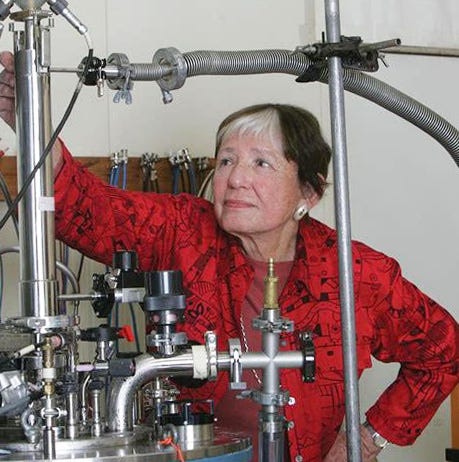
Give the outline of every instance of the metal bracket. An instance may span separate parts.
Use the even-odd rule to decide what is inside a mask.
[[[215,333],[211,331],[205,332],[205,344],[208,357],[208,380],[215,380],[217,377],[217,339]]]
[[[259,317],[252,319],[252,324],[253,328],[266,332],[280,334],[284,332],[292,332],[294,329],[294,322],[286,318],[280,318],[277,320],[269,320]]]
[[[247,387],[247,383],[242,381],[242,365],[240,359],[242,350],[240,340],[235,338],[228,340],[229,350],[231,361],[230,375],[231,379],[229,386],[231,390],[245,390]]]
[[[303,381],[309,383],[315,382],[315,351],[311,332],[305,331],[299,333],[299,338],[303,355]]]
[[[277,393],[266,393],[260,390],[246,390],[242,391],[238,398],[242,399],[246,398],[250,398],[254,401],[263,406],[285,406],[289,404],[289,391],[280,391]]]
[[[321,42],[303,47],[297,47],[296,51],[306,55],[312,60],[312,64],[308,67],[306,71],[295,80],[298,82],[306,82],[315,81],[319,79],[322,69],[326,68],[327,64],[327,59],[331,57],[340,57],[344,68],[352,69],[367,72],[376,72],[379,68],[378,60],[379,56],[379,50],[400,45],[402,40],[395,39],[369,44],[364,44],[360,36],[341,36],[341,41],[336,43],[331,43]]]

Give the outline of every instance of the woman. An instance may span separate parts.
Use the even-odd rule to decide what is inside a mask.
[[[309,217],[308,212],[323,195],[331,150],[322,138],[317,120],[304,109],[286,105],[263,104],[241,110],[223,121],[217,135],[214,186],[214,204],[186,194],[175,195],[129,192],[109,187],[73,160],[65,147],[56,149],[58,172],[55,182],[56,210],[56,236],[97,261],[110,265],[113,251],[123,249],[136,249],[141,270],[182,269],[187,298],[184,328],[190,340],[201,342],[206,331],[213,330],[217,334],[219,350],[227,350],[227,339],[237,337],[252,351],[260,351],[260,334],[251,329],[250,321],[263,306],[262,290],[267,258],[274,258],[280,282],[280,305],[283,315],[295,322],[295,332],[283,335],[283,349],[299,349],[297,332],[313,331],[316,354],[316,381],[303,384],[300,371],[289,369],[281,371],[281,384],[296,400],[286,407],[288,450],[292,461],[325,462],[346,462],[345,438],[340,432],[344,411],[344,390],[341,342],[336,231]],[[359,372],[371,365],[371,355],[382,361],[401,363],[399,376],[366,413],[368,422],[361,427],[363,461],[372,461],[387,441],[402,445],[412,444],[457,382],[458,325],[446,311],[402,277],[398,264],[392,259],[355,241],[352,245],[354,272],[358,362]],[[217,380],[195,389],[184,389],[183,393],[198,399],[214,398],[217,403],[217,415],[223,423],[252,433],[256,440],[257,405],[236,405],[228,392],[228,376],[222,372]],[[250,387],[259,387],[256,371],[244,371]],[[7,89],[0,83],[0,109],[11,104],[5,100]]]
[[[336,439],[344,414],[343,368],[341,354],[340,309],[338,299],[338,252],[335,232],[307,215],[323,193],[331,151],[323,139],[316,119],[305,110],[293,106],[265,104],[247,108],[228,117],[218,130],[214,182],[214,205],[189,195],[164,195],[124,192],[107,186],[89,174],[64,151],[63,165],[55,183],[57,237],[96,260],[109,264],[114,250],[133,249],[138,252],[141,269],[182,269],[187,296],[184,328],[191,340],[202,342],[206,330],[216,331],[220,349],[226,350],[228,338],[239,337],[253,351],[260,351],[260,334],[251,328],[250,321],[263,306],[262,291],[267,259],[273,256],[280,281],[280,304],[283,314],[295,323],[296,332],[307,330],[314,332],[317,372],[314,384],[303,384],[299,370],[284,370],[281,374],[282,385],[295,399],[295,404],[285,408],[286,419],[292,423],[287,433],[291,460],[323,461]],[[370,354],[383,361],[396,361],[402,364],[399,376],[367,414],[370,425],[384,438],[395,444],[411,444],[457,382],[457,324],[445,311],[403,278],[395,261],[359,243],[353,243],[358,362],[360,372],[371,364]],[[196,398],[214,398],[217,402],[217,415],[222,422],[246,430],[256,435],[257,405],[235,405],[228,393],[228,378],[222,373],[218,380],[199,389],[183,391]],[[366,460],[370,460],[379,452],[382,438],[372,440],[373,431],[363,426],[362,433]],[[346,460],[332,455],[343,451],[344,441],[341,436],[325,461]],[[299,349],[296,334],[286,334],[283,339],[287,349]],[[248,382],[259,387],[253,373],[248,370]]]

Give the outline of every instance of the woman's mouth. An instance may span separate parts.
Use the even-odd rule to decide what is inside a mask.
[[[239,209],[250,208],[254,206],[250,203],[246,201],[240,200],[225,200],[224,203],[224,207],[229,208]]]

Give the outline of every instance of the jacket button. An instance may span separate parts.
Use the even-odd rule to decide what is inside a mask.
[[[296,399],[292,396],[290,396],[288,400],[288,405],[295,405],[296,401]]]
[[[295,425],[294,422],[295,421],[288,421],[287,425],[287,429],[289,430],[293,429]]]
[[[301,455],[297,455],[295,458],[295,462],[301,462],[303,461],[303,457]]]

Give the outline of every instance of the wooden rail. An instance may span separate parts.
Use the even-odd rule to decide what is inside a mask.
[[[459,449],[459,384],[453,391],[451,395],[451,431],[452,447]]]
[[[5,156],[0,159],[0,171],[4,177],[11,195],[14,199],[17,193],[17,168],[15,156]],[[93,173],[108,182],[111,165],[111,161],[109,157],[75,157]],[[130,157],[127,163],[127,189],[140,191],[143,190],[143,172],[141,166],[141,158],[137,157]],[[159,187],[159,191],[165,193],[172,192],[172,166],[168,158],[160,158],[156,164],[156,169]],[[192,158],[195,165],[195,170],[198,174],[198,188],[200,185],[200,181],[215,165],[214,159],[208,159],[208,166],[203,171],[199,171],[197,158]],[[190,185],[186,181],[180,190],[186,190]],[[3,196],[0,190],[0,200],[3,200]]]

